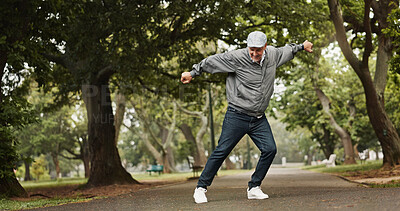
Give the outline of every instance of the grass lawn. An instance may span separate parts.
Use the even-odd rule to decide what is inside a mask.
[[[42,207],[55,206],[69,203],[82,202],[92,200],[85,198],[81,197],[78,197],[74,198],[57,198],[43,199],[39,199],[27,201],[21,201],[5,199],[0,199],[0,210],[14,210],[29,209]]]
[[[77,185],[84,184],[88,181],[87,180],[86,178],[60,178],[62,179],[52,180],[43,180],[36,182],[38,181],[24,181],[20,182],[23,187],[27,190],[29,190],[37,188],[46,188],[59,187],[69,185]]]
[[[63,204],[89,201],[95,198],[101,198],[99,197],[88,198],[80,195],[72,197],[59,197],[40,199],[24,199],[16,200],[4,199],[0,199],[0,210],[14,210],[29,209],[43,207],[62,205]],[[32,191],[36,189],[48,188],[52,188],[56,189],[64,186],[75,185],[81,185],[87,182],[87,178],[64,178],[56,180],[30,181],[20,183],[28,191]],[[179,173],[163,174],[153,173],[150,175],[147,173],[136,173],[132,174],[132,177],[140,182],[144,182],[151,183],[151,181],[164,182],[173,182],[184,181],[193,176],[193,172],[182,172],[184,173]],[[218,172],[218,176],[230,175],[242,173],[250,171],[251,170],[222,170]]]
[[[303,167],[302,169],[314,171],[322,173],[338,173],[343,176],[350,172],[363,171],[377,170],[378,169],[382,166],[382,161],[370,161],[363,164],[343,165],[338,165],[334,167],[326,167],[326,165],[322,165],[312,166]]]
[[[4,199],[0,199],[0,210],[15,210],[28,209],[42,207],[55,206],[64,204],[69,203],[82,202],[92,200],[85,197],[75,196],[77,197],[70,197],[62,198],[58,197],[45,199],[22,199],[14,200]],[[23,187],[28,191],[31,191],[35,189],[42,188],[56,188],[71,185],[78,185],[83,184],[87,182],[87,178],[64,178],[60,179],[54,180],[30,181],[24,181],[20,182]]]

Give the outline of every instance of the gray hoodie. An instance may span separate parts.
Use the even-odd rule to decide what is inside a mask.
[[[193,69],[190,73],[192,77],[200,76],[202,72],[215,73],[223,72],[228,74],[226,81],[226,95],[230,106],[248,115],[258,117],[262,116],[269,104],[269,102],[274,90],[274,83],[276,68],[291,60],[298,51],[303,49],[303,45],[292,44],[277,48],[268,45],[265,51],[265,58],[262,64],[262,66],[251,59],[248,48],[239,49],[225,53],[213,55],[204,59],[199,63],[193,65]]]

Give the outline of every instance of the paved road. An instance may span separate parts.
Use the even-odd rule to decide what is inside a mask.
[[[249,180],[251,173],[246,173],[238,175],[219,177],[215,179],[213,185],[209,187],[207,195],[209,202],[204,204],[195,204],[193,200],[192,196],[196,181],[191,181],[183,183],[148,189],[144,189],[134,193],[105,199],[94,200],[87,203],[81,203],[71,204],[43,209],[41,210],[146,210],[257,210],[380,210],[400,210],[400,188],[393,188],[381,189],[363,187],[354,183],[347,182],[334,176],[323,174],[292,168],[272,168],[263,183],[262,187],[263,191],[270,195],[270,199],[262,200],[248,200],[246,193],[247,180]]]

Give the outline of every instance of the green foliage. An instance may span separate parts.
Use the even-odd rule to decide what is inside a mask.
[[[53,108],[49,112],[47,108],[54,102],[51,93],[45,94],[43,90],[38,90],[38,87],[32,82],[30,90],[30,96],[27,97],[35,111],[35,113],[40,114],[36,122],[18,130],[14,133],[20,145],[18,147],[18,152],[21,156],[21,159],[27,160],[29,165],[29,159],[38,154],[51,154],[58,157],[65,150],[69,150],[73,153],[79,144],[80,138],[85,138],[87,135],[87,123],[80,113],[72,107],[66,106],[59,108]],[[61,171],[65,173],[68,169],[75,168],[68,165],[61,165]],[[76,123],[72,118],[73,115],[80,119]]]
[[[46,170],[47,162],[45,159],[44,155],[40,155],[42,156],[36,158],[32,165],[31,171],[32,173],[35,177],[37,181],[40,180],[41,176],[45,174]]]
[[[121,160],[125,161],[131,165],[132,166],[138,166],[141,162],[145,163],[148,159],[152,160],[148,163],[152,163],[155,161],[146,153],[146,149],[139,135],[138,136],[139,131],[136,132],[138,133],[133,133],[131,130],[130,132],[122,133],[122,135],[118,144],[118,149],[120,152]]]
[[[29,66],[34,68],[42,80],[42,83],[44,78],[42,73],[50,67],[44,60],[40,52],[46,52],[51,51],[53,44],[45,39],[49,32],[43,29],[47,22],[52,20],[51,14],[56,14],[54,11],[56,1],[20,1],[4,0],[0,6],[0,26],[2,30],[2,34],[0,40],[0,82],[1,87],[0,94],[0,158],[0,180],[14,180],[14,176],[12,170],[15,167],[18,157],[15,152],[17,143],[14,136],[14,131],[19,129],[35,120],[35,116],[25,98],[27,87],[25,81],[32,69],[25,67]],[[41,41],[39,45],[37,37],[40,33],[41,37]],[[10,194],[14,192],[11,186]]]
[[[0,109],[1,110],[0,117],[1,126],[0,127],[0,159],[5,162],[1,162],[0,167],[0,178],[6,178],[14,176],[12,170],[16,167],[18,156],[16,153],[16,146],[18,143],[15,139],[14,135],[14,131],[17,130],[34,121],[35,117],[34,112],[30,108],[28,102],[25,100],[20,92],[24,91],[26,88],[22,86],[15,89],[6,96],[3,96]]]
[[[385,108],[398,133],[400,133],[400,112],[399,108],[400,102],[400,73],[393,72],[389,72],[388,80],[385,95]]]
[[[400,42],[400,9],[397,3],[397,7],[395,7],[389,15],[388,19],[389,27],[383,30],[386,35],[392,37],[392,42],[394,45],[394,53],[390,61],[390,67],[388,75],[388,81],[386,90],[385,95],[385,108],[389,115],[399,134],[400,132],[400,112],[398,106],[400,103]],[[394,2],[392,4],[396,5]]]
[[[49,38],[54,38],[53,34],[60,33],[56,25],[48,23],[55,23],[57,18],[56,15],[60,5],[58,0],[36,1],[21,1],[5,0],[0,7],[0,14],[2,33],[0,50],[2,57],[5,56],[7,64],[5,72],[16,74],[20,74],[25,68],[25,63],[32,67],[39,82],[41,84],[45,83],[47,71],[50,69],[50,65],[43,56],[42,53],[47,52],[53,52],[56,48],[53,41],[52,43]],[[2,89],[4,88],[2,83]]]
[[[15,146],[12,145],[4,141],[5,142],[1,141],[3,142],[0,142],[0,158],[3,160],[8,161],[3,163],[2,164],[0,170],[0,177],[1,179],[9,177],[11,177],[13,173],[14,172],[10,170],[15,167],[16,160],[17,162],[18,157],[15,152]],[[5,130],[1,131],[4,132],[4,131]]]
[[[391,42],[395,45],[394,52],[395,52],[393,56],[390,61],[390,72],[400,74],[400,9],[398,4],[397,2],[397,7],[395,6],[395,7],[389,15],[388,20],[388,28],[387,28],[381,31],[384,33],[388,36],[392,37],[393,41]],[[399,84],[400,83],[399,79],[395,80],[395,83]],[[395,3],[393,2],[391,3],[395,5]]]

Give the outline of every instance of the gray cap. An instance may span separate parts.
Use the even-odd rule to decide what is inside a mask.
[[[258,31],[254,31],[249,34],[247,38],[247,46],[250,47],[262,47],[266,44],[267,40],[267,36],[262,32]]]

